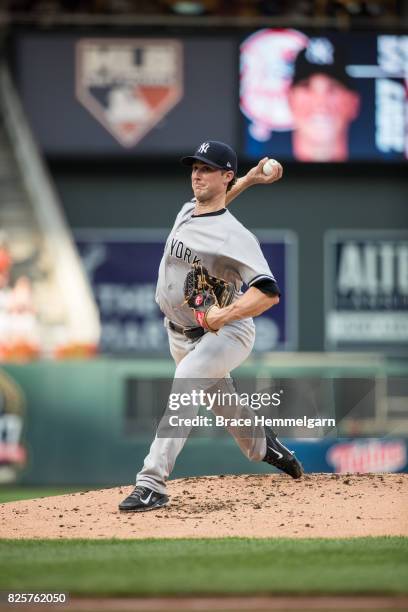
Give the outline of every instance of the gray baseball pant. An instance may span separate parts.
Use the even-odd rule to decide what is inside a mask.
[[[204,379],[203,383],[210,380],[228,379],[231,371],[244,362],[252,350],[255,338],[255,327],[251,318],[241,321],[233,322],[223,327],[217,334],[207,333],[197,340],[191,341],[182,335],[169,329],[165,320],[169,338],[170,351],[176,363],[175,384],[181,382],[177,379],[187,379],[191,380]],[[166,482],[173,469],[175,462],[187,439],[191,429],[183,427],[183,437],[161,437],[155,436],[141,471],[137,474],[136,485],[145,486],[159,493],[166,494]],[[254,426],[252,437],[243,437],[241,427],[227,427],[229,432],[235,439],[245,456],[252,461],[262,461],[266,453],[266,440],[262,428]],[[212,410],[216,414],[222,414],[226,412],[225,406],[214,406]],[[190,406],[188,416],[192,418],[198,413],[199,408]]]

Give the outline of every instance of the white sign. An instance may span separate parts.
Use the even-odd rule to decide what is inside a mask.
[[[328,348],[354,347],[367,348],[401,347],[408,344],[408,232],[388,231],[343,231],[339,230],[327,233],[325,247],[325,317],[326,343]]]

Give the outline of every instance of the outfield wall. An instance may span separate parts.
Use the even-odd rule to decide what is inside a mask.
[[[21,465],[15,476],[21,484],[60,485],[112,485],[133,482],[136,471],[141,465],[166,402],[166,393],[161,381],[171,379],[174,365],[168,360],[120,360],[98,359],[93,361],[49,362],[42,361],[23,365],[8,364],[2,371],[20,390],[20,400],[9,401],[11,408],[4,404],[0,416],[1,433],[0,440],[0,478],[7,481],[7,468],[12,463]],[[383,435],[356,438],[357,428],[339,440],[333,432],[320,439],[289,440],[289,445],[297,451],[307,471],[408,471],[407,458],[408,437],[400,427]],[[232,439],[222,431],[212,437],[192,435],[177,462],[173,477],[227,473],[254,473],[271,471],[266,464],[249,463]],[[267,370],[276,377],[288,376],[289,369],[267,367],[264,361],[250,361],[236,372],[237,378],[253,377],[255,372],[265,377]],[[357,370],[355,364],[350,364],[354,374],[375,380],[382,373],[379,365]],[[304,380],[320,371],[309,357],[309,366],[296,369],[297,377]],[[350,375],[344,367],[330,365],[326,375]],[[393,373],[402,376],[404,370],[394,365]],[[19,417],[23,426],[20,436],[18,429]],[[5,384],[0,377],[0,389],[5,389]],[[1,467],[6,475],[1,477]]]

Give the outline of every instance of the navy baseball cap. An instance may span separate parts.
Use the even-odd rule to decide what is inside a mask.
[[[227,144],[217,141],[205,141],[200,145],[192,156],[183,157],[181,160],[182,165],[191,166],[196,161],[200,161],[218,169],[231,170],[236,174],[237,172],[237,156],[234,150]]]
[[[302,50],[298,55],[295,62],[292,83],[294,85],[316,74],[323,74],[337,81],[349,89],[356,88],[347,72],[345,57],[343,50],[336,48],[330,40],[326,38],[315,38],[310,40],[308,47]]]

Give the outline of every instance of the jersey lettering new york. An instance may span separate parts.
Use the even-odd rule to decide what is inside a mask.
[[[192,265],[200,262],[200,258],[195,254],[193,254],[192,250],[188,247],[184,245],[182,241],[173,238],[171,242],[170,249],[170,254],[175,257],[184,261]]]
[[[160,264],[156,292],[156,301],[164,315],[172,322],[185,327],[198,325],[192,310],[185,302],[183,287],[186,276],[192,264],[199,263],[205,266],[211,275],[225,280],[234,284],[237,299],[242,292],[242,285],[249,287],[254,283],[263,279],[274,281],[274,277],[264,257],[257,238],[249,231],[227,210],[215,215],[194,215],[195,201],[191,201],[184,204],[177,216],[166,245],[165,250]]]

